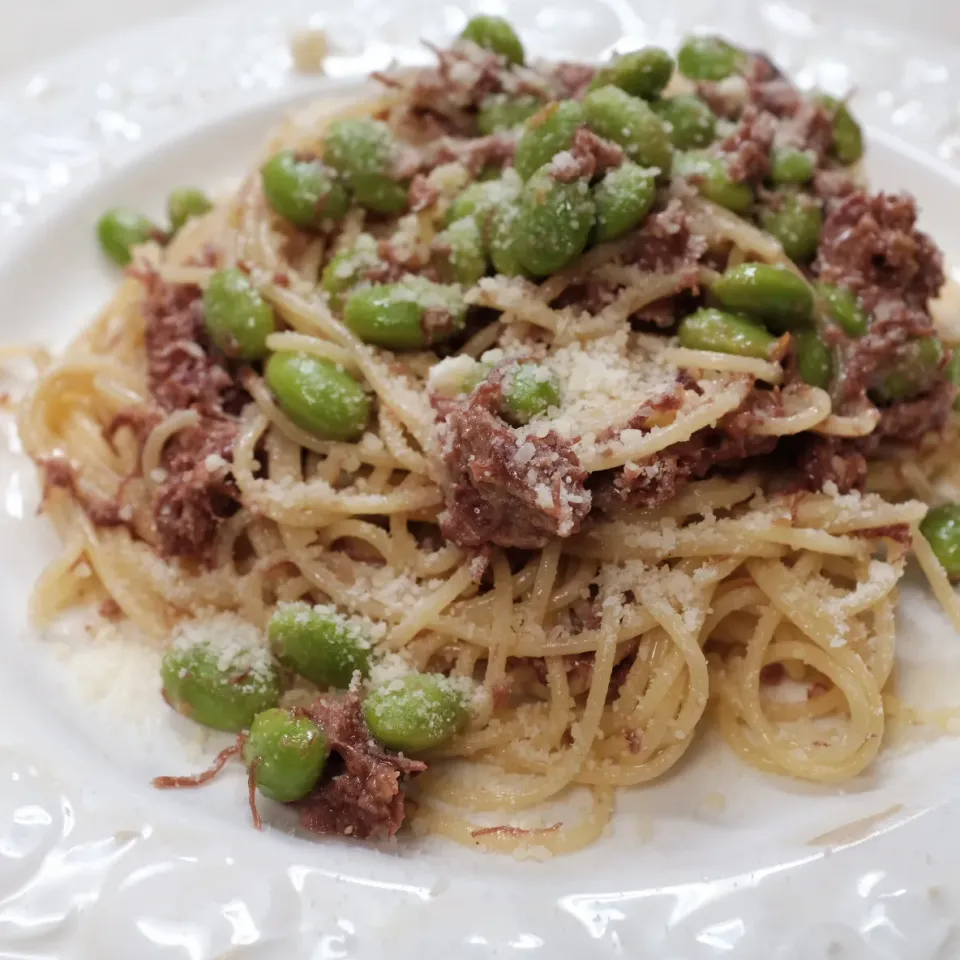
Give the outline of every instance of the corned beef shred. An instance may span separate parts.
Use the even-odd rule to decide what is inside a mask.
[[[151,272],[138,274],[146,292],[143,307],[149,388],[157,409],[122,411],[107,433],[125,425],[134,427],[142,439],[161,418],[160,412],[194,409],[201,417],[200,423],[177,432],[166,445],[160,459],[165,476],[155,487],[152,505],[159,551],[164,555],[209,561],[218,526],[238,509],[238,492],[228,472],[239,427],[234,417],[249,397],[231,373],[225,358],[211,350],[204,330],[202,296],[198,286],[168,284]]]
[[[746,107],[735,129],[713,148],[725,159],[729,176],[733,181],[759,183],[767,177],[770,171],[770,152],[778,127],[777,117],[751,104]]]
[[[635,232],[629,250],[624,256],[624,262],[635,264],[645,270],[662,273],[676,272],[685,267],[694,268],[707,251],[707,241],[701,236],[697,235],[691,230],[688,217],[680,200],[674,199],[662,210],[648,216],[639,230]],[[697,271],[692,269],[692,276],[696,277]]]
[[[426,764],[387,752],[374,740],[363,718],[360,698],[352,693],[342,695],[325,693],[302,711],[323,728],[334,757],[327,763],[332,776],[326,775],[308,796],[297,803],[302,826],[313,833],[344,835],[360,838],[385,838],[395,836],[405,817],[402,779],[426,771]]]
[[[833,204],[824,223],[814,268],[822,281],[850,289],[873,318],[867,335],[847,341],[842,348],[842,362],[838,394],[849,401],[863,396],[880,372],[888,368],[908,340],[934,333],[927,302],[938,294],[944,280],[942,254],[930,238],[916,228],[917,211],[914,199],[908,195],[870,194],[858,188]]]
[[[889,439],[899,444],[916,445],[929,433],[940,433],[946,425],[956,394],[956,386],[943,379],[928,392],[913,399],[901,401],[881,409],[880,420],[870,437],[863,439],[867,441]]]
[[[408,201],[412,212],[419,212],[426,209],[436,203],[440,195],[439,191],[423,174],[416,174],[409,185]]]
[[[496,413],[501,400],[501,377],[495,372],[468,397],[449,411],[441,428],[444,445],[444,458],[450,477],[445,510],[440,517],[442,534],[449,540],[467,548],[488,544],[529,549],[541,548],[554,536],[566,537],[577,532],[584,517],[590,512],[591,499],[583,484],[587,477],[569,443],[552,431],[543,436],[531,435],[521,441],[530,448],[529,457],[517,458],[521,439]]]
[[[824,222],[815,268],[822,281],[847,287],[859,297],[866,310],[873,312],[884,306],[888,310],[901,303],[925,314],[928,301],[937,296],[944,281],[942,254],[930,237],[916,228],[917,210],[914,198],[906,194],[869,194],[863,190],[857,190],[846,197],[829,215]]]
[[[41,470],[43,479],[43,498],[45,502],[51,489],[64,489],[77,501],[93,523],[98,526],[112,527],[129,525],[133,518],[130,508],[125,511],[119,495],[113,499],[106,499],[89,494],[82,489],[78,472],[72,463],[64,456],[56,455],[37,458],[37,463]]]
[[[220,524],[236,512],[238,505],[238,491],[228,472],[239,427],[230,419],[207,418],[200,424],[178,431],[166,446],[161,460],[168,477],[157,486],[153,501],[156,529],[161,549],[165,555],[207,558]]]
[[[864,489],[868,469],[866,459],[854,442],[838,438],[812,435],[804,438],[797,461],[797,465],[805,485],[809,490],[820,491],[829,482],[835,483],[840,493],[844,494],[854,489]]]
[[[550,165],[550,175],[559,182],[570,183],[583,178],[591,179],[609,169],[619,167],[624,162],[625,154],[619,145],[600,137],[584,126],[575,131],[573,142],[569,150],[556,155]]]
[[[557,99],[581,99],[585,94],[596,73],[596,68],[590,65],[563,61],[556,64],[553,68],[551,76],[557,87],[560,95]]]
[[[698,431],[687,441],[667,448],[643,460],[629,463],[619,470],[599,473],[591,478],[594,501],[600,509],[608,510],[620,505],[643,508],[653,507],[668,502],[691,481],[705,477],[715,468],[771,453],[777,445],[777,438],[750,434],[748,429],[777,403],[774,391],[754,391],[744,408],[722,419],[717,426]]]

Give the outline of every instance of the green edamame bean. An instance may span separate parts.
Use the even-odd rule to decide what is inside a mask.
[[[322,774],[329,752],[328,741],[321,727],[308,717],[280,708],[273,708],[259,713],[253,721],[242,751],[244,763],[251,770],[258,789],[269,798],[282,803],[289,803],[302,799],[313,789]]]
[[[755,316],[767,326],[778,332],[809,326],[813,315],[813,292],[805,280],[785,267],[754,263],[746,263],[727,270],[712,286],[712,292],[725,308]]]
[[[377,213],[398,214],[407,208],[407,186],[392,179],[391,172],[396,147],[392,133],[385,123],[366,118],[336,120],[330,127],[325,143],[324,158],[329,165],[343,176],[353,191],[359,204]]]
[[[648,103],[630,95],[617,87],[607,86],[591,92],[583,99],[583,115],[591,129],[599,135],[620,145],[630,159],[644,167],[657,168],[664,177],[670,172],[673,148],[664,125]]]
[[[243,272],[236,268],[222,268],[212,275],[203,296],[205,327],[213,343],[229,357],[248,360],[260,359],[266,352],[266,339],[275,329],[275,318],[273,309]]]
[[[771,156],[771,178],[774,183],[781,185],[801,185],[810,181],[813,177],[816,167],[816,156],[812,151],[802,150],[790,147],[774,147]]]
[[[825,389],[829,386],[834,374],[834,362],[832,353],[817,331],[811,330],[803,330],[797,336],[797,364],[800,375],[805,382],[813,386]]]
[[[370,400],[359,383],[333,361],[299,352],[278,352],[271,356],[265,366],[265,379],[281,408],[296,425],[322,439],[340,441],[354,440],[362,434],[369,418]]]
[[[278,214],[300,228],[318,229],[341,220],[350,208],[350,197],[342,183],[318,159],[287,150],[275,155],[260,169],[264,193],[270,207]]]
[[[438,235],[435,240],[436,249],[442,250],[444,279],[469,287],[477,283],[487,273],[487,258],[482,233],[476,220],[470,216],[458,220]]]
[[[465,217],[471,217],[475,219],[482,230],[485,230],[491,214],[500,203],[509,200],[515,200],[519,194],[521,184],[517,175],[510,175],[502,178],[498,178],[470,184],[459,194],[455,197],[447,211],[446,222],[447,226]]]
[[[860,305],[858,300],[852,292],[845,288],[821,283],[816,285],[816,290],[828,305],[830,316],[848,336],[858,338],[867,332],[869,325],[869,317]]]
[[[516,426],[526,425],[535,417],[560,404],[560,385],[556,378],[548,368],[536,363],[521,363],[508,370],[503,379],[503,413],[506,420]]]
[[[960,350],[955,346],[952,350],[950,359],[947,364],[944,371],[946,377],[949,382],[956,386],[960,386]],[[954,400],[953,407],[954,410],[960,410],[960,392]]]
[[[529,118],[524,125],[524,129],[516,148],[514,159],[515,169],[524,180],[528,179],[541,167],[557,154],[571,147],[576,130],[584,123],[584,112],[579,101],[567,100],[547,105]]]
[[[526,183],[521,193],[519,214],[514,224],[514,242],[516,252],[523,267],[535,276],[545,276],[561,270],[584,250],[595,221],[595,208],[587,182],[583,180],[567,183],[555,181],[545,166]]]
[[[742,317],[713,308],[702,308],[684,319],[679,326],[678,335],[681,346],[691,349],[726,353],[768,360],[775,338],[762,327]]]
[[[523,45],[513,28],[505,18],[491,15],[476,15],[469,20],[461,35],[462,38],[470,41],[483,48],[503,56],[509,63],[523,65],[525,57]]]
[[[97,225],[97,234],[100,245],[105,254],[118,265],[125,266],[131,262],[133,248],[148,241],[161,239],[162,233],[148,217],[126,208],[112,208],[103,214]]]
[[[373,690],[364,701],[362,707],[365,720],[373,736],[388,748],[409,753],[414,753],[438,746],[451,738],[467,722],[468,714],[463,696],[443,675],[412,673]]]
[[[178,232],[190,218],[200,216],[212,209],[213,205],[208,196],[200,189],[188,187],[184,187],[173,190],[167,200],[167,211],[172,233]]]
[[[656,182],[655,173],[628,162],[607,172],[602,181],[593,188],[593,197],[596,209],[596,225],[594,240],[599,243],[609,242],[623,235],[641,223],[652,207],[656,193]]]
[[[674,176],[686,178],[696,187],[699,193],[707,199],[738,214],[748,212],[754,201],[752,188],[747,184],[733,181],[722,158],[700,150],[695,150],[676,154],[674,158],[673,169]]]
[[[920,530],[949,577],[954,578],[960,577],[960,504],[950,502],[929,510],[920,526]]]
[[[864,150],[863,135],[861,127],[852,114],[846,104],[829,95],[821,95],[821,101],[826,108],[832,111],[833,121],[833,139],[831,150],[840,162],[846,165],[851,165],[857,162],[862,157]]]
[[[765,208],[761,211],[760,220],[763,227],[779,241],[786,255],[796,263],[805,263],[811,260],[816,253],[822,227],[822,214],[819,202],[809,195],[793,191],[781,194],[779,207],[775,209]]]
[[[268,634],[273,648],[282,661],[286,662],[299,674],[321,687],[348,688],[356,672],[368,676],[372,646],[371,640],[359,626],[338,613],[334,607],[326,605],[312,606],[304,602],[280,604],[268,623]]]
[[[657,47],[648,47],[637,51],[630,52],[617,56],[608,64],[599,69],[590,85],[591,91],[609,85],[620,88],[632,96],[648,99],[656,98],[668,84],[675,66],[673,58],[664,49]]]
[[[345,303],[344,318],[346,323],[363,341],[394,350],[418,349],[447,339],[464,327],[466,307],[460,288],[435,283],[418,276],[410,276],[397,283],[377,285],[354,292]]]
[[[342,308],[343,298],[353,287],[364,279],[364,274],[380,262],[376,239],[368,234],[361,234],[352,248],[342,251],[332,258],[323,271],[320,286],[327,294],[332,309],[338,310]]]
[[[743,53],[717,36],[695,36],[687,39],[681,47],[677,56],[677,63],[680,72],[689,79],[699,81],[717,81],[722,80],[738,71],[743,63],[744,57]]]
[[[488,241],[489,253],[496,272],[506,276],[518,276],[525,275],[526,271],[520,259],[517,241],[519,225],[521,221],[519,204],[515,202],[505,202],[497,207],[492,216]]]
[[[931,336],[911,340],[904,345],[890,368],[881,377],[873,392],[880,401],[889,402],[910,399],[927,391],[935,383],[943,358],[943,345],[937,337]]]
[[[523,123],[543,107],[543,101],[530,95],[512,96],[505,94],[496,94],[486,97],[478,110],[477,121],[479,132],[486,135],[516,127]]]
[[[161,674],[165,699],[178,712],[202,725],[230,732],[238,732],[249,727],[257,713],[276,705],[282,692],[278,672],[265,648],[250,649],[239,645],[232,654],[214,643],[189,643],[178,639],[166,652],[162,660]]]
[[[663,122],[673,146],[678,149],[687,150],[706,146],[713,142],[716,137],[717,118],[708,105],[696,96],[688,94],[681,94],[653,101],[651,107]]]

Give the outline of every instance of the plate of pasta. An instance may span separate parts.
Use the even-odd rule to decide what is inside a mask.
[[[960,54],[937,41],[872,31],[817,3],[647,14],[600,3],[448,10],[432,20],[407,5],[307,15],[298,3],[199,13],[82,52],[2,94],[0,270],[12,317],[4,329],[3,517],[8,627],[0,779],[0,940],[22,956],[347,956],[602,957],[949,957],[956,948],[960,706],[960,290],[949,269],[960,244],[953,128],[940,78],[956,76]],[[874,62],[878,41],[903,51],[904,75]]]

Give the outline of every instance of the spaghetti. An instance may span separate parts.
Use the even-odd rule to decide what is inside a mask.
[[[147,633],[168,637],[178,623],[229,610],[264,630],[278,604],[327,603],[370,629],[381,670],[419,671],[457,678],[471,691],[469,724],[425,755],[430,771],[402,785],[415,797],[417,825],[466,844],[504,852],[534,845],[559,854],[596,840],[612,815],[615,790],[656,780],[680,761],[705,723],[716,723],[738,756],[762,770],[825,783],[845,782],[871,764],[881,745],[894,665],[896,589],[912,550],[958,630],[960,610],[944,569],[918,528],[952,467],[955,427],[945,349],[922,380],[896,395],[882,386],[918,338],[934,336],[928,302],[943,281],[938,252],[914,226],[912,200],[869,195],[851,166],[846,106],[800,94],[764,57],[737,53],[737,74],[721,82],[676,79],[718,125],[703,154],[749,202],[728,210],[715,167],[671,179],[661,170],[647,211],[619,237],[575,250],[560,268],[534,279],[522,264],[508,276],[489,268],[490,232],[505,203],[532,204],[511,163],[556,107],[521,125],[479,132],[493,106],[584,102],[587,119],[539,165],[548,191],[571,185],[583,195],[634,158],[633,148],[590,119],[590,96],[626,82],[627,56],[600,71],[574,64],[527,66],[476,28],[439,57],[439,67],[386,79],[386,93],[359,104],[320,102],[290,117],[270,136],[262,160],[241,185],[166,241],[139,244],[124,283],[99,317],[46,369],[20,412],[19,433],[46,480],[45,510],[64,544],[35,587],[32,614],[44,624],[72,605],[109,603]],[[334,437],[312,429],[269,382],[262,360],[217,347],[205,295],[218,271],[238,267],[274,317],[263,351],[329,364],[362,386],[371,413],[356,437]],[[361,180],[340,171],[354,201],[335,221],[303,228],[269,200],[260,167],[284,151],[304,163],[332,157],[331,129],[348,118],[375,118],[395,145],[386,185],[406,192],[395,213],[364,206]],[[770,322],[762,353],[684,337],[683,319],[717,306],[718,279],[756,263],[845,290],[870,327],[859,339],[816,287],[807,327]],[[345,301],[376,283],[406,284],[411,276],[454,292],[466,319],[448,337],[392,351],[359,334]],[[466,190],[491,181],[503,189],[493,213],[475,210],[485,265],[471,284],[450,282],[449,212]],[[526,831],[507,822],[577,785],[590,789],[594,805],[581,821]],[[799,194],[816,210],[817,249],[792,261],[771,217]],[[557,392],[529,417],[508,408],[521,366]],[[805,157],[812,169],[791,187],[770,179],[787,149]],[[802,349],[810,330],[823,342],[827,377],[809,375]],[[281,702],[304,705],[324,694],[301,677]],[[327,731],[349,770],[356,740]],[[414,304],[435,324],[451,320],[444,303]],[[304,824],[326,830],[324,818],[307,796]],[[485,828],[470,818],[493,812],[505,825]],[[807,693],[787,700],[776,695],[783,682]],[[659,107],[673,89],[640,92]]]

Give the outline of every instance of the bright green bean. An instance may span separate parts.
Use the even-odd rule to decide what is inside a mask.
[[[274,332],[276,324],[274,310],[262,296],[245,273],[236,268],[221,268],[211,276],[203,297],[205,327],[213,343],[229,357],[248,360],[258,360],[266,354],[266,338]]]
[[[813,293],[808,283],[800,276],[784,267],[753,263],[746,263],[727,270],[712,286],[712,293],[724,307],[757,317],[767,326],[779,332],[809,326],[813,316]]]
[[[330,360],[298,352],[280,352],[272,355],[265,366],[265,379],[281,408],[296,425],[322,439],[340,441],[355,440],[362,434],[369,418],[370,401],[360,384],[339,366]]]
[[[268,634],[273,648],[282,661],[289,664],[297,673],[323,688],[331,687],[341,689],[349,687],[355,673],[368,676],[372,644],[366,631],[337,612],[334,607],[327,605],[311,605],[299,602],[279,604],[268,625]]]
[[[703,308],[683,319],[678,330],[679,341],[682,346],[690,349],[725,353],[768,360],[775,340],[763,327],[743,317],[713,308]]]
[[[468,715],[463,694],[445,677],[435,674],[412,673],[376,689],[368,695],[363,704],[364,717],[373,736],[388,748],[409,753],[415,753],[438,746],[450,739],[467,721]]]
[[[320,725],[308,717],[285,709],[272,708],[256,715],[242,750],[244,763],[251,772],[258,789],[269,798],[282,803],[292,803],[305,797],[317,783],[323,771],[329,752],[328,741]]]

